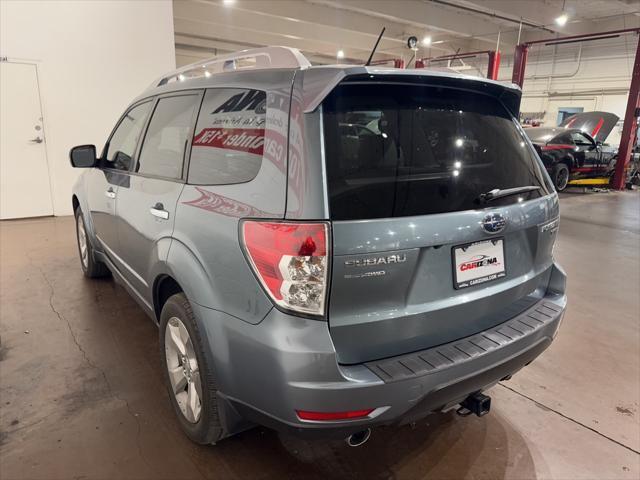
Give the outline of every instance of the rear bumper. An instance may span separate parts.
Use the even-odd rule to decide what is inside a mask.
[[[287,315],[274,308],[259,325],[250,325],[216,311],[196,306],[196,313],[205,329],[217,374],[223,419],[228,435],[246,427],[245,420],[303,436],[340,437],[374,426],[407,423],[456,405],[473,392],[482,391],[531,362],[550,345],[557,332],[565,310],[564,273],[555,266],[548,293],[540,302],[511,320],[480,333],[448,344],[409,354],[364,364],[344,366],[338,364],[326,323]],[[365,419],[323,422],[303,421],[296,416],[296,410],[320,412],[337,412],[375,408]]]

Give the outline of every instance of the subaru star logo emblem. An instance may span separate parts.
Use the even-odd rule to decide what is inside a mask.
[[[484,231],[491,234],[495,234],[501,232],[505,228],[506,224],[506,219],[502,214],[498,213],[490,213],[485,216],[482,221],[481,225]]]

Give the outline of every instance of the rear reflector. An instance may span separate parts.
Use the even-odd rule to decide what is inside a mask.
[[[364,418],[368,416],[375,409],[366,409],[362,410],[341,412],[319,412],[303,411],[297,410],[296,412],[299,418],[303,420],[320,421],[325,421],[342,420]]]
[[[316,315],[324,315],[327,280],[329,225],[324,223],[274,222],[246,220],[242,225],[242,242],[250,264],[268,294],[276,305],[299,312]]]

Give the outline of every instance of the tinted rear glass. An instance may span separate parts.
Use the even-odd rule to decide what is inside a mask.
[[[445,87],[379,84],[343,84],[334,90],[323,104],[326,160],[331,217],[336,220],[346,220],[411,216],[467,210],[485,207],[478,200],[479,195],[496,188],[503,189],[524,186],[539,186],[542,190],[494,200],[490,205],[499,206],[538,197],[548,192],[537,158],[505,108],[497,99],[477,93]]]
[[[192,184],[217,185],[241,183],[247,182],[256,177],[261,167],[265,141],[266,107],[266,92],[257,90],[219,88],[207,90],[200,112],[192,145],[188,182]]]

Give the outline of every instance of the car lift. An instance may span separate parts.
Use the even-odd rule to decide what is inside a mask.
[[[630,160],[637,127],[637,120],[640,115],[640,35],[639,35],[629,93],[623,126],[622,136],[618,154],[618,160],[624,159],[617,162],[612,184],[613,188],[620,190],[625,189],[626,168]],[[516,46],[514,54],[514,61],[512,81],[522,88],[525,77],[525,70],[529,48],[534,44],[555,45],[614,38],[627,34],[640,34],[640,28],[627,29],[610,31],[532,41],[523,43]],[[610,178],[588,179],[592,181],[599,180],[605,184],[610,184]],[[579,182],[582,186],[585,180],[580,180],[569,183]]]

